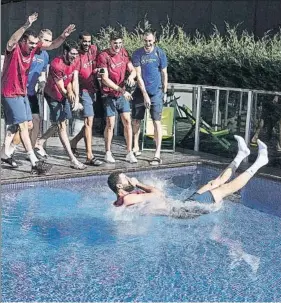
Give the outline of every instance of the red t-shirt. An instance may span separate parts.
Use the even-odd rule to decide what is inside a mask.
[[[79,62],[80,61],[76,60],[71,64],[69,65],[65,64],[62,56],[61,56],[54,58],[50,65],[47,81],[44,92],[48,95],[53,99],[57,101],[63,101],[64,97],[60,91],[56,82],[57,81],[63,78],[64,84],[65,89],[69,83],[73,80],[74,71],[79,69],[78,68]]]
[[[42,47],[41,41],[32,51],[29,55],[25,55],[22,51],[18,42],[14,49],[10,52],[6,50],[5,55],[2,74],[1,83],[1,94],[5,97],[27,96],[27,83],[29,71],[30,67],[32,63],[32,60],[36,52]]]
[[[130,61],[129,55],[128,54],[125,48],[122,48],[119,53],[116,54],[112,54],[109,49],[107,49],[100,53],[98,57],[97,64],[98,68],[107,68],[109,77],[114,83],[123,88],[124,88],[125,84],[125,75],[127,70],[127,66]],[[118,97],[122,95],[122,92],[119,92],[115,90],[102,85],[102,93],[106,94],[111,96]]]
[[[95,45],[91,45],[88,52],[84,53],[85,52],[80,51],[78,61],[79,59],[79,82],[80,90],[85,90],[93,93],[97,91],[97,88],[95,84],[97,72],[96,67],[97,69],[97,57],[98,53],[97,46]]]

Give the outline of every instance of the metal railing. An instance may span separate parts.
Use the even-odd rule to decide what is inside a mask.
[[[275,91],[270,91],[247,89],[224,87],[201,85],[188,85],[189,87],[185,89],[182,87],[178,89],[170,83],[169,88],[172,89],[175,93],[180,92],[186,92],[192,94],[192,111],[193,115],[196,119],[194,139],[194,150],[199,152],[200,136],[200,125],[202,104],[203,92],[207,90],[215,91],[214,110],[214,130],[217,131],[219,122],[220,94],[223,90],[225,94],[224,121],[222,126],[227,127],[228,124],[229,104],[230,93],[233,92],[239,93],[239,102],[238,117],[241,117],[243,106],[243,95],[247,94],[246,114],[245,129],[245,140],[248,146],[250,142],[251,128],[251,119],[252,115],[256,120],[257,112],[257,104],[259,95],[266,95],[281,96],[281,92]],[[239,129],[241,126],[239,124]]]
[[[247,94],[246,114],[245,129],[245,142],[249,145],[250,141],[251,123],[251,119],[252,115],[256,120],[257,112],[257,104],[259,95],[266,95],[281,96],[281,92],[277,91],[269,91],[249,89],[245,89],[225,87],[212,86],[204,85],[192,85],[188,84],[186,85],[182,84],[177,87],[177,84],[170,83],[169,88],[173,90],[176,94],[182,92],[191,94],[192,104],[192,108],[191,108],[193,115],[196,119],[195,125],[194,144],[194,151],[199,151],[200,137],[200,125],[202,104],[203,92],[207,90],[215,91],[214,106],[214,131],[218,130],[219,119],[220,97],[221,92],[225,92],[225,96],[224,119],[223,126],[227,128],[228,114],[229,114],[228,109],[230,94],[231,92],[235,92],[239,93],[239,104],[238,117],[241,116],[242,111],[243,107],[243,95]],[[49,115],[49,111],[48,106],[45,99],[42,106],[43,113],[43,132],[47,129],[50,124]],[[115,134],[117,134],[118,128],[117,126],[115,129]],[[116,119],[116,127],[118,122],[118,119]]]

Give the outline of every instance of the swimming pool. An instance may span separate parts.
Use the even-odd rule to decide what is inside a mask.
[[[194,219],[178,219],[167,217],[140,216],[134,211],[122,211],[113,207],[111,203],[115,198],[114,194],[107,189],[105,176],[59,181],[53,181],[23,185],[2,186],[2,302],[30,301],[47,302],[143,301],[280,301],[281,269],[281,216],[279,196],[280,183],[258,178],[254,179],[241,194],[241,200],[238,196],[230,197],[233,202],[225,201],[221,209]],[[181,200],[193,188],[219,173],[211,167],[191,166],[177,169],[159,170],[135,173],[140,179],[166,189],[166,195],[175,200]],[[268,192],[272,193],[267,200]]]

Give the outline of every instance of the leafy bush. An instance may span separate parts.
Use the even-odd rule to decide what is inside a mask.
[[[262,38],[258,39],[246,31],[238,34],[238,25],[231,27],[226,22],[226,34],[222,35],[214,24],[211,36],[206,36],[197,31],[194,36],[186,34],[181,26],[171,24],[169,19],[166,24],[161,26],[158,45],[165,50],[169,61],[168,71],[169,75],[169,82],[210,85],[215,86],[223,86],[277,91],[281,91],[281,28],[277,34],[271,36],[270,32],[266,32]],[[101,50],[109,46],[109,36],[112,31],[117,30],[122,31],[124,39],[124,45],[130,54],[136,49],[143,46],[142,35],[145,29],[150,29],[151,25],[148,20],[144,19],[144,21],[139,23],[136,27],[134,31],[130,32],[122,25],[118,25],[118,28],[109,27],[101,29],[99,33],[93,37],[93,42],[97,44]]]

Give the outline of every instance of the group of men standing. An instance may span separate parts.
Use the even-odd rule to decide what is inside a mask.
[[[95,102],[103,102],[106,124],[104,133],[105,145],[105,154],[104,161],[110,163],[116,163],[111,149],[116,113],[120,114],[123,125],[127,149],[125,160],[130,163],[137,163],[137,157],[141,154],[139,147],[140,122],[144,118],[145,110],[149,109],[154,124],[156,149],[154,157],[150,162],[151,166],[161,164],[160,154],[162,137],[161,118],[163,103],[166,99],[168,79],[167,72],[167,59],[163,50],[155,45],[155,33],[151,31],[144,32],[144,46],[133,53],[132,61],[123,45],[122,34],[114,32],[110,35],[110,48],[99,52],[97,46],[91,44],[91,35],[85,31],[80,33],[78,43],[72,40],[64,41],[75,29],[74,24],[67,27],[60,37],[52,41],[52,32],[48,30],[41,30],[38,36],[35,32],[27,30],[38,17],[38,13],[34,13],[20,29],[13,34],[7,44],[2,76],[2,104],[4,108],[6,127],[6,134],[3,146],[1,150],[1,160],[16,168],[18,164],[14,157],[15,148],[19,141],[19,136],[26,150],[32,167],[31,172],[37,174],[45,174],[52,166],[45,162],[48,156],[44,148],[44,142],[58,130],[59,137],[69,157],[72,167],[76,169],[84,169],[89,165],[98,166],[104,164],[94,156],[92,148],[92,131],[94,116]],[[40,93],[44,94],[50,110],[50,116],[52,123],[48,130],[38,138],[40,121],[39,104],[35,88],[36,84]],[[72,116],[72,111],[80,110],[84,120],[84,125],[79,133],[70,142],[67,132],[67,122]],[[46,70],[49,59],[46,50],[57,48],[63,43],[63,54],[54,58],[50,64],[48,75],[46,78]],[[84,165],[78,159],[77,144],[83,137],[85,141],[87,159]],[[101,101],[97,101],[97,93],[99,89],[101,94]],[[133,94],[131,88],[135,86],[137,81],[137,87]]]

